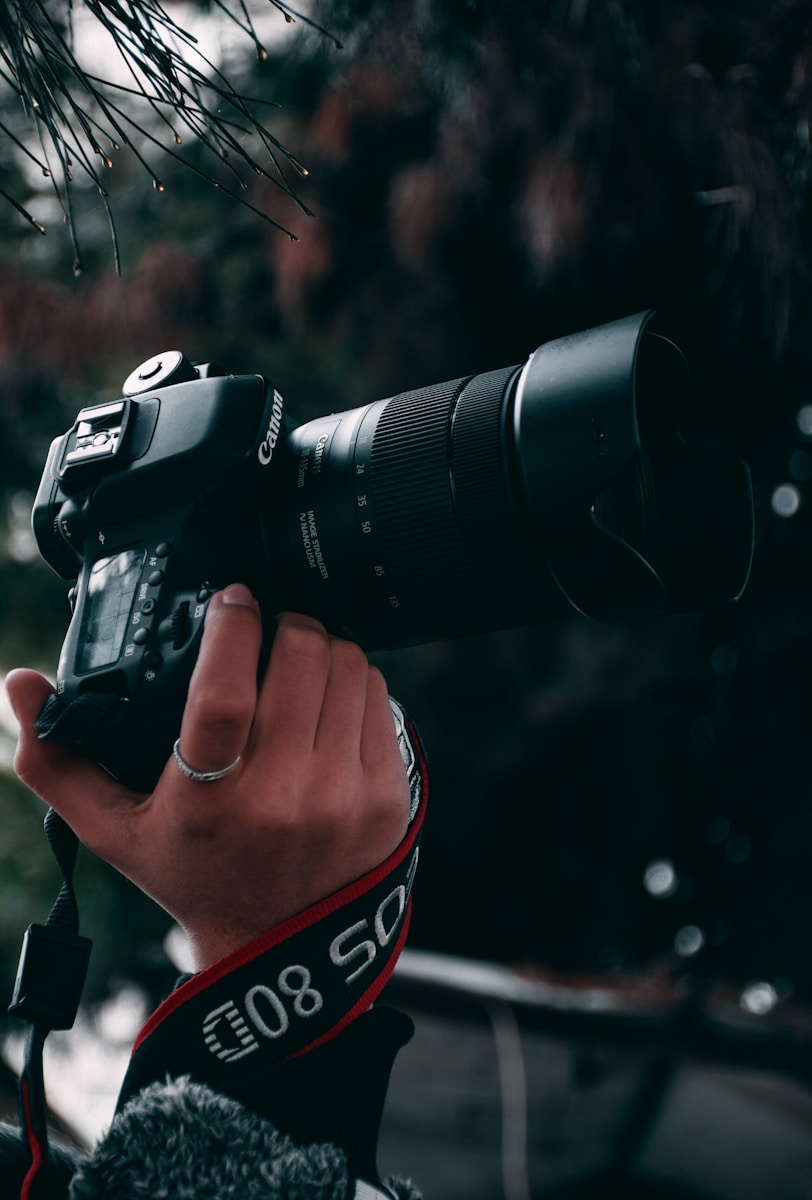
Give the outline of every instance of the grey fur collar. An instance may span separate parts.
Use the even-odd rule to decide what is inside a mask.
[[[268,1122],[231,1099],[185,1077],[146,1087],[116,1116],[106,1137],[81,1164],[69,1188],[70,1200],[326,1200],[346,1200],[349,1179],[345,1157],[337,1147],[328,1143],[298,1146]],[[387,1180],[399,1200],[420,1200],[419,1193],[407,1182]]]
[[[137,1095],[114,1120],[109,1131],[87,1158],[78,1162],[73,1155],[52,1145],[53,1165],[41,1183],[40,1200],[246,1200],[347,1200],[348,1172],[343,1152],[329,1143],[298,1146],[268,1122],[233,1100],[185,1077],[150,1086]],[[17,1200],[27,1154],[19,1130],[0,1124],[0,1200]],[[386,1184],[398,1200],[422,1200],[411,1182],[387,1178]]]

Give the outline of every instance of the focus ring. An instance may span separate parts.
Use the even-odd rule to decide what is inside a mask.
[[[452,584],[468,571],[456,527],[449,473],[448,435],[451,411],[467,379],[462,379],[398,395],[388,402],[378,421],[371,452],[374,510],[379,542],[385,546],[389,569],[398,581],[398,590],[419,593],[426,587],[436,588],[438,577]]]
[[[451,446],[452,475],[457,516],[470,553],[477,559],[485,556],[491,578],[499,573],[495,568],[499,560],[513,561],[515,516],[508,473],[508,449],[502,426],[504,404],[509,385],[518,368],[511,367],[473,377],[461,393],[453,418]],[[504,587],[500,578],[498,587]]]
[[[523,589],[505,588],[505,580],[521,573],[528,556],[518,553],[516,512],[511,495],[507,449],[502,428],[507,391],[517,369],[513,367],[401,394],[388,401],[377,422],[370,457],[375,534],[392,584],[400,619],[414,634],[426,629],[448,636],[491,627],[513,613]]]

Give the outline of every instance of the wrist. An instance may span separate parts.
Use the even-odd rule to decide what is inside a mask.
[[[197,974],[207,971],[221,961],[227,959],[255,941],[261,935],[255,930],[240,930],[233,927],[225,930],[208,927],[199,927],[191,928],[187,926],[184,930],[188,944],[193,971]]]
[[[154,1079],[187,1074],[226,1093],[244,1071],[267,1070],[330,1041],[371,1006],[390,976],[407,934],[426,796],[402,845],[378,868],[195,975],[174,992],[150,1018],[137,1041],[119,1101],[124,1101]]]

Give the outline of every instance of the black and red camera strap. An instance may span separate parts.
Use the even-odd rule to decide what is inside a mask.
[[[421,757],[415,765],[420,787],[417,809],[403,843],[380,866],[180,985],[152,1015],[136,1042],[119,1099],[119,1107],[151,1081],[185,1073],[217,1089],[231,1091],[233,1081],[249,1068],[253,1074],[326,1044],[373,1004],[391,975],[409,931],[412,893],[426,804],[425,768]]]
[[[19,1083],[19,1108],[21,1127],[30,1160],[20,1191],[20,1200],[36,1200],[38,1182],[49,1158],[46,1106],[42,1060],[45,1041],[50,1031],[71,1029],[76,1018],[90,955],[91,941],[78,934],[78,909],[72,883],[78,848],[76,836],[53,809],[49,809],[44,822],[45,833],[63,876],[63,884],[45,925],[30,925],[25,935],[9,1014],[27,1021],[24,1060]]]

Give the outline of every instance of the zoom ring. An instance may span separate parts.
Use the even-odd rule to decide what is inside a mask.
[[[470,572],[458,530],[449,473],[449,430],[451,414],[458,396],[469,379],[465,378],[395,396],[383,409],[375,431],[371,454],[371,478],[377,540],[385,555],[389,575],[396,581],[397,590],[407,621],[431,602],[431,618],[435,623],[446,604],[471,585]]]
[[[516,511],[511,496],[503,423],[504,402],[517,368],[512,367],[396,396],[383,410],[374,437],[371,457],[376,531],[406,619],[438,622],[458,633],[494,626],[519,599],[506,584],[522,557],[518,552]]]

